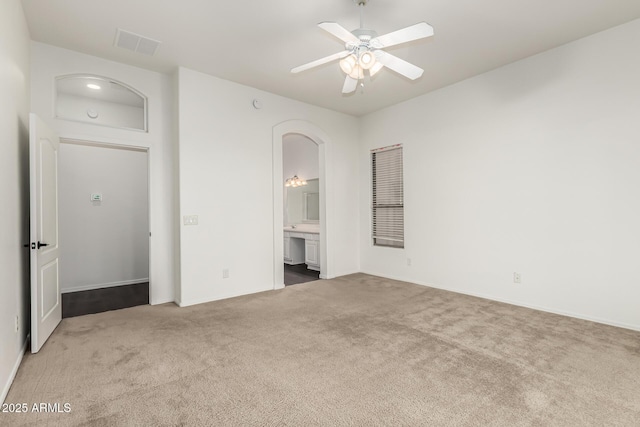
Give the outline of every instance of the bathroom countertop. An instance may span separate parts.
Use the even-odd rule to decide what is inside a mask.
[[[290,226],[284,226],[283,229],[284,231],[295,232],[306,233],[317,234],[321,233],[318,225],[309,225],[305,224],[303,225],[296,225],[295,229]]]

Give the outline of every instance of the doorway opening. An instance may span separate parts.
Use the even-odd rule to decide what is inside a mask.
[[[273,192],[274,280],[274,289],[282,289],[285,285],[285,260],[295,261],[291,249],[293,244],[298,257],[298,261],[304,268],[304,273],[308,270],[321,279],[332,278],[332,260],[329,248],[330,220],[327,213],[331,212],[331,200],[327,197],[332,186],[331,177],[326,173],[329,162],[329,138],[321,129],[309,122],[301,120],[288,120],[273,127]],[[316,191],[304,190],[297,196],[301,199],[298,220],[292,217],[291,212],[287,212],[285,197],[287,180],[295,177],[296,170],[288,169],[290,176],[285,176],[283,147],[289,139],[300,141],[315,145],[317,172]],[[310,189],[308,177],[296,176],[308,181],[306,187]],[[317,216],[311,211],[317,203]],[[306,205],[301,201],[306,200]]]
[[[284,229],[283,249],[284,253],[284,285],[288,286],[318,280],[320,273],[320,266],[318,250],[320,238],[320,209],[319,150],[318,145],[306,136],[298,134],[287,134],[282,138],[283,175],[285,179],[285,188],[283,193]]]
[[[130,307],[149,303],[149,156],[148,149],[143,148],[61,139],[59,162],[59,174],[60,288],[62,295],[62,318],[71,317]]]

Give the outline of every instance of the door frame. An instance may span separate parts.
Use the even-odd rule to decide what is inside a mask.
[[[284,198],[283,153],[283,137],[290,134],[296,134],[304,136],[311,140],[318,146],[319,162],[320,202],[320,278],[329,279],[334,277],[330,246],[331,240],[329,236],[332,222],[333,202],[327,195],[332,193],[333,184],[331,175],[327,173],[328,167],[331,163],[331,144],[329,136],[314,124],[303,120],[288,120],[274,126],[272,134],[273,196],[273,253],[274,289],[284,289],[284,242],[284,211],[283,202]]]
[[[152,166],[151,157],[151,148],[149,144],[132,142],[130,141],[124,142],[110,139],[89,137],[72,137],[60,135],[59,138],[61,144],[65,144],[82,145],[92,147],[101,147],[111,149],[118,149],[138,151],[144,151],[147,155],[147,202],[148,234],[149,272],[148,271],[149,289],[149,304],[151,305],[153,300],[154,286],[152,260],[152,252],[153,248],[152,241],[152,225],[151,206],[152,184],[152,175],[151,170]]]

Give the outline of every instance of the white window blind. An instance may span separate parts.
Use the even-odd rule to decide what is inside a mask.
[[[372,236],[374,245],[402,248],[404,247],[404,214],[403,191],[403,164],[402,157],[403,151],[400,144],[371,151],[372,172]]]

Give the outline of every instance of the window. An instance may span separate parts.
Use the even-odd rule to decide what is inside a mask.
[[[63,119],[131,130],[147,131],[147,98],[134,89],[113,79],[93,75],[75,74],[56,77],[55,117]]]
[[[374,246],[404,248],[404,216],[403,193],[403,165],[402,156],[403,152],[401,144],[388,147],[372,150],[371,154],[372,170],[372,236]]]

